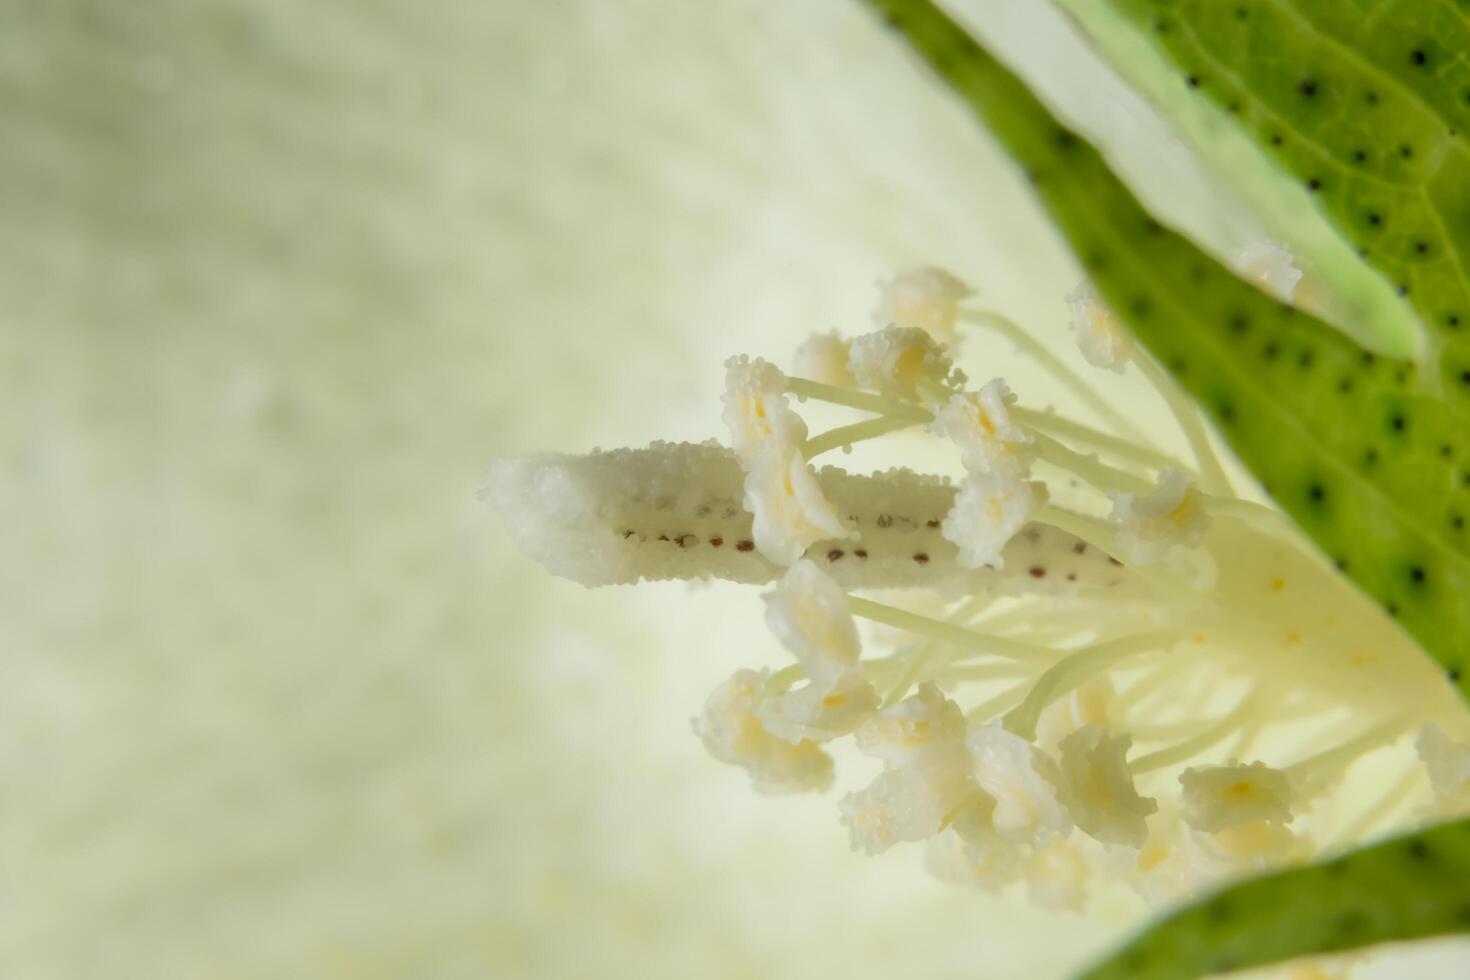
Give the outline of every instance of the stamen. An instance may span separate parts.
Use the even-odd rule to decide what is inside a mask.
[[[1372,726],[1357,736],[1337,746],[1287,767],[1285,771],[1295,786],[1301,787],[1304,798],[1319,795],[1322,789],[1334,782],[1356,761],[1400,737],[1410,728],[1408,721],[1400,716]]]
[[[976,724],[983,724],[1009,710],[1024,701],[1031,687],[1030,683],[1022,683],[971,708],[965,715],[967,720]]]
[[[1026,661],[1054,659],[1060,653],[1050,648],[993,636],[954,624],[934,619],[891,606],[854,596],[848,596],[848,608],[853,615],[902,629],[940,641],[974,649],[982,653],[1013,660]]]
[[[803,455],[809,460],[825,452],[842,447],[849,447],[854,444],[906,429],[919,424],[911,419],[892,416],[884,416],[834,428],[807,440],[803,448]]]
[[[1094,457],[1087,456],[1070,449],[1053,438],[1040,433],[1032,433],[1040,458],[1085,480],[1096,488],[1105,492],[1111,490],[1139,493],[1146,493],[1153,488],[1150,482],[1135,475],[1100,462]]]
[[[1022,703],[1005,718],[1005,728],[1028,740],[1034,739],[1036,726],[1042,710],[1051,703],[1118,662],[1145,653],[1167,653],[1182,636],[1177,632],[1155,631],[1098,644],[1067,655],[1043,673]]]
[[[786,390],[799,399],[814,399],[884,415],[904,418],[917,423],[926,423],[932,420],[932,415],[920,407],[898,400],[866,392],[838,387],[798,377],[786,377]]]
[[[1130,763],[1131,770],[1137,775],[1164,768],[1186,761],[1223,740],[1236,730],[1246,716],[1260,707],[1260,697],[1255,693],[1247,695],[1223,718],[1197,734],[1172,746],[1149,753]]]
[[[1143,374],[1160,393],[1180,426],[1198,463],[1201,485],[1205,492],[1224,497],[1234,496],[1232,487],[1221,463],[1213,448],[1196,407],[1171,376],[1150,358],[1143,356],[1136,359]]]
[[[1088,405],[1091,410],[1105,418],[1117,430],[1140,443],[1148,441],[1142,432],[1117,411],[1079,374],[1071,369],[1044,345],[1035,339],[1011,319],[999,313],[983,310],[962,310],[960,319],[976,325],[991,328],[1013,343]]]
[[[1410,767],[1384,795],[1352,821],[1337,832],[1328,848],[1346,847],[1363,840],[1376,832],[1399,809],[1413,804],[1415,795],[1414,789],[1424,778],[1423,771],[1417,767]]]
[[[1072,439],[1100,452],[1107,453],[1121,459],[1154,469],[1174,468],[1187,471],[1191,469],[1181,461],[1167,454],[1143,445],[1136,444],[1056,414],[1015,405],[1008,408],[1012,418],[1030,428],[1061,438]]]

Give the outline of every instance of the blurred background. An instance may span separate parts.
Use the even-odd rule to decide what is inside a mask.
[[[0,0],[0,976],[17,980],[93,978],[1057,977],[1140,921],[1141,906],[1102,902],[1089,917],[1056,918],[931,879],[913,848],[869,859],[850,854],[834,798],[759,798],[740,772],[708,760],[688,724],[710,688],[735,668],[776,661],[754,591],[714,586],[591,591],[551,578],[514,552],[499,521],[474,496],[487,461],[500,454],[718,436],[721,361],[741,351],[784,359],[811,330],[865,328],[878,279],[920,263],[943,263],[981,289],[983,299],[1066,349],[1064,296],[1079,277],[1002,157],[854,3],[443,0],[426,6],[388,0]],[[974,0],[967,13],[1060,107],[1096,135],[1164,213],[1224,249],[1260,233],[1045,4]],[[975,345],[980,364],[1010,352]]]

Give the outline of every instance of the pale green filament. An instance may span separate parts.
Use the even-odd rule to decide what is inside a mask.
[[[1054,439],[1041,433],[1032,433],[1041,459],[1078,476],[1102,491],[1117,490],[1141,494],[1149,492],[1153,487],[1149,481],[1101,462],[1095,458],[1076,452]]]
[[[1181,636],[1175,631],[1153,631],[1094,645],[1068,655],[1044,672],[1021,704],[1005,717],[1005,726],[1011,732],[1028,740],[1034,739],[1036,725],[1045,707],[1121,661],[1145,653],[1161,654],[1169,651]]]
[[[1061,438],[1071,439],[1100,452],[1109,454],[1119,459],[1154,469],[1171,468],[1189,472],[1189,467],[1172,456],[1051,413],[1018,406],[1009,406],[1008,413],[1013,419],[1031,428]]]
[[[1398,738],[1408,726],[1404,718],[1395,718],[1371,727],[1359,735],[1337,746],[1288,767],[1285,771],[1295,785],[1306,787],[1309,793],[1318,787],[1327,785],[1343,774],[1353,763],[1363,756]]]
[[[1238,728],[1247,717],[1261,711],[1261,699],[1254,694],[1248,694],[1224,717],[1195,734],[1174,745],[1149,753],[1132,762],[1130,768],[1136,774],[1142,774],[1171,766],[1188,760],[1222,741]]]
[[[939,651],[941,645],[932,640],[927,640],[904,654],[905,664],[894,683],[885,694],[883,700],[884,706],[892,705],[902,699],[918,679],[930,667]],[[978,595],[968,599],[947,617],[952,622],[961,623],[972,620],[995,602],[998,595]],[[1009,673],[1001,676],[1011,676],[1016,671],[1011,667]],[[947,663],[951,658],[945,658]]]
[[[1013,661],[980,664],[962,665],[949,668],[949,673],[959,680],[980,680],[1013,679],[1029,672],[1028,665]]]
[[[1382,825],[1389,823],[1389,818],[1395,815],[1399,809],[1414,800],[1413,790],[1423,777],[1423,771],[1418,767],[1411,767],[1395,783],[1390,790],[1336,834],[1333,846],[1349,846],[1366,838]]]
[[[1012,709],[1025,700],[1031,685],[1024,683],[1007,690],[977,705],[966,712],[966,719],[973,723],[984,723],[1001,714]]]
[[[834,428],[808,440],[803,447],[804,458],[811,459],[825,452],[909,428],[919,423],[909,418],[893,416],[881,416],[876,418]]]
[[[1048,647],[993,636],[958,625],[924,616],[891,606],[854,596],[848,596],[848,609],[854,615],[908,631],[939,641],[975,650],[980,653],[1020,661],[1053,660],[1059,653]]]
[[[1171,377],[1162,370],[1157,363],[1144,355],[1136,359],[1143,374],[1160,393],[1178,422],[1198,463],[1202,489],[1207,493],[1223,496],[1234,496],[1233,490],[1221,463],[1212,446],[1196,406]]]
[[[919,407],[906,402],[856,390],[830,385],[798,377],[787,377],[786,382],[786,391],[800,399],[810,398],[897,418],[905,418],[914,423],[928,423],[933,418],[930,413]]]
[[[1141,431],[1118,412],[1080,375],[1071,369],[1046,347],[1008,317],[995,312],[982,310],[965,310],[960,313],[961,320],[994,330],[1009,340],[1044,368],[1119,431],[1140,442],[1147,441]]]

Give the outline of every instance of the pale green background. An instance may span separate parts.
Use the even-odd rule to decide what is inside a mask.
[[[716,435],[720,360],[742,350],[784,357],[807,330],[864,327],[876,279],[917,261],[945,262],[1060,345],[1073,270],[1001,157],[851,1],[706,3],[323,0],[0,0],[0,910],[0,977],[19,979],[678,977],[1050,977],[1121,935],[1140,909],[1112,901],[1090,919],[1056,919],[931,881],[912,848],[870,860],[850,854],[831,799],[765,799],[705,756],[687,726],[707,690],[735,667],[773,660],[754,594],[724,588],[583,592],[519,558],[473,492],[494,454]],[[1223,248],[1252,238],[1250,219],[1203,191],[1197,168],[1038,3],[970,3],[989,34],[1149,183],[1151,196]]]

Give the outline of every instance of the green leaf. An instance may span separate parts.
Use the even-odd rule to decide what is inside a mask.
[[[1177,136],[1192,148],[1216,195],[1234,203],[1262,224],[1268,236],[1287,241],[1299,262],[1311,271],[1313,299],[1325,307],[1324,317],[1372,350],[1387,355],[1411,358],[1417,350],[1420,330],[1413,308],[1397,295],[1389,280],[1366,264],[1354,245],[1321,211],[1317,197],[1302,180],[1282,168],[1264,146],[1238,124],[1239,104],[1232,99],[1218,106],[1187,84],[1186,75],[1109,0],[1054,0],[1084,32],[1093,48],[1103,55],[1116,73],[1156,109]],[[1241,246],[1245,241],[1229,241],[1226,246]],[[1206,248],[1212,243],[1195,239]]]
[[[1470,402],[1470,222],[1470,64],[1462,59],[1470,47],[1470,6],[1444,0],[1109,0],[1110,5],[1154,40],[1171,58],[1186,85],[1238,117],[1242,126],[1312,193],[1325,213],[1355,243],[1367,261],[1387,275],[1421,317],[1428,339],[1429,374],[1443,380],[1446,397]]]
[[[1388,941],[1414,939],[1470,930],[1470,821],[1459,821],[1382,843],[1321,864],[1302,867],[1230,887],[1161,921],[1082,976],[1081,980],[1191,980],[1202,975],[1264,965],[1299,956],[1345,950]]]
[[[1024,170],[1036,193],[1102,293],[1132,330],[1201,403],[1231,446],[1275,498],[1338,565],[1408,629],[1465,694],[1470,688],[1470,530],[1470,447],[1459,392],[1449,400],[1444,387],[1470,388],[1470,361],[1458,375],[1423,374],[1416,364],[1372,355],[1323,322],[1275,300],[1240,280],[1186,239],[1155,222],[1091,147],[1057,121],[1023,84],[933,4],[919,0],[868,0],[978,115]]]

